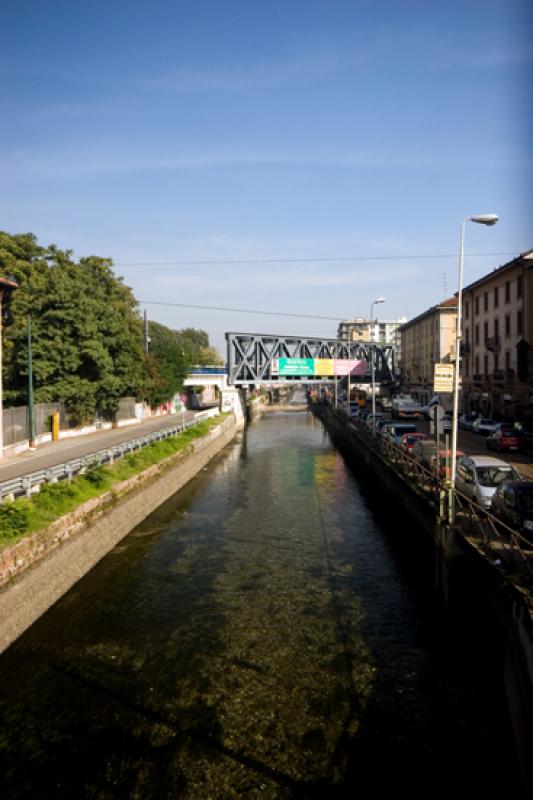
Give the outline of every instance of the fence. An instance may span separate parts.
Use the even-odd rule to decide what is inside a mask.
[[[29,439],[29,415],[27,406],[19,406],[3,409],[3,443],[5,447],[19,443]],[[60,430],[69,430],[78,426],[77,422],[70,418],[64,403],[43,403],[34,405],[35,436],[51,432],[51,415],[58,412],[60,416]],[[116,422],[127,419],[132,419],[136,417],[136,402],[133,396],[119,399],[117,412],[115,418]]]
[[[3,441],[5,447],[29,439],[29,415],[27,405],[3,409]],[[60,425],[62,429],[68,429],[75,426],[69,420],[65,405],[61,403],[35,404],[34,408],[35,436],[51,431],[51,414],[60,413]]]

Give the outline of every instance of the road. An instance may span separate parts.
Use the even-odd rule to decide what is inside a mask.
[[[111,446],[149,434],[165,428],[180,424],[184,415],[180,414],[152,417],[138,424],[115,429],[111,429],[40,445],[36,450],[28,450],[18,455],[6,458],[0,465],[0,483],[15,478],[57,465],[64,462],[88,455]],[[199,412],[186,411],[185,416],[186,421],[193,419]]]
[[[459,430],[458,435],[458,449],[467,455],[490,455],[508,462],[512,464],[523,477],[533,480],[533,454],[531,450],[521,453],[511,452],[499,454],[492,450],[489,450],[486,443],[486,437],[469,431]],[[429,435],[429,421],[425,420],[415,420],[418,429]]]

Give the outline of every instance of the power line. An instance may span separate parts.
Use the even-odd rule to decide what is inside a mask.
[[[332,321],[339,322],[339,316],[334,317],[285,312],[267,311],[263,310],[213,306],[192,304],[166,302],[162,301],[138,300],[137,303],[148,305],[156,305],[173,307],[188,308],[225,312],[243,313],[259,315],[264,315],[286,317],[292,317],[312,319]]]
[[[458,258],[457,252],[450,254],[408,255],[376,256],[353,256],[331,257],[309,257],[287,258],[258,259],[198,260],[147,262],[114,262],[114,266],[118,267],[133,266],[199,266],[222,265],[257,264],[315,263],[364,261],[408,260]],[[516,255],[516,253],[469,253],[466,258],[485,257],[507,257]]]

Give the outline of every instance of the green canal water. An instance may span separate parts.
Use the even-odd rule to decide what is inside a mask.
[[[433,593],[431,558],[387,496],[365,476],[356,476],[334,447],[320,423],[306,413],[275,414],[254,424],[185,489],[156,511],[0,658],[0,791],[2,798],[78,798],[159,800],[163,798],[368,798],[393,791],[415,797],[439,797],[457,791],[518,793],[508,725],[497,684],[472,643],[456,634]]]

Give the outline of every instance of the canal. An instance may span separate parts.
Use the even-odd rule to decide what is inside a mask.
[[[433,592],[431,555],[383,493],[347,465],[318,421],[306,412],[272,415],[254,424],[183,490],[152,514],[0,658],[1,707],[0,761],[2,798],[76,798],[160,800],[164,798],[350,798],[394,790],[416,797],[441,797],[453,792],[501,792],[519,797],[510,730],[497,680],[477,639],[456,629]]]

